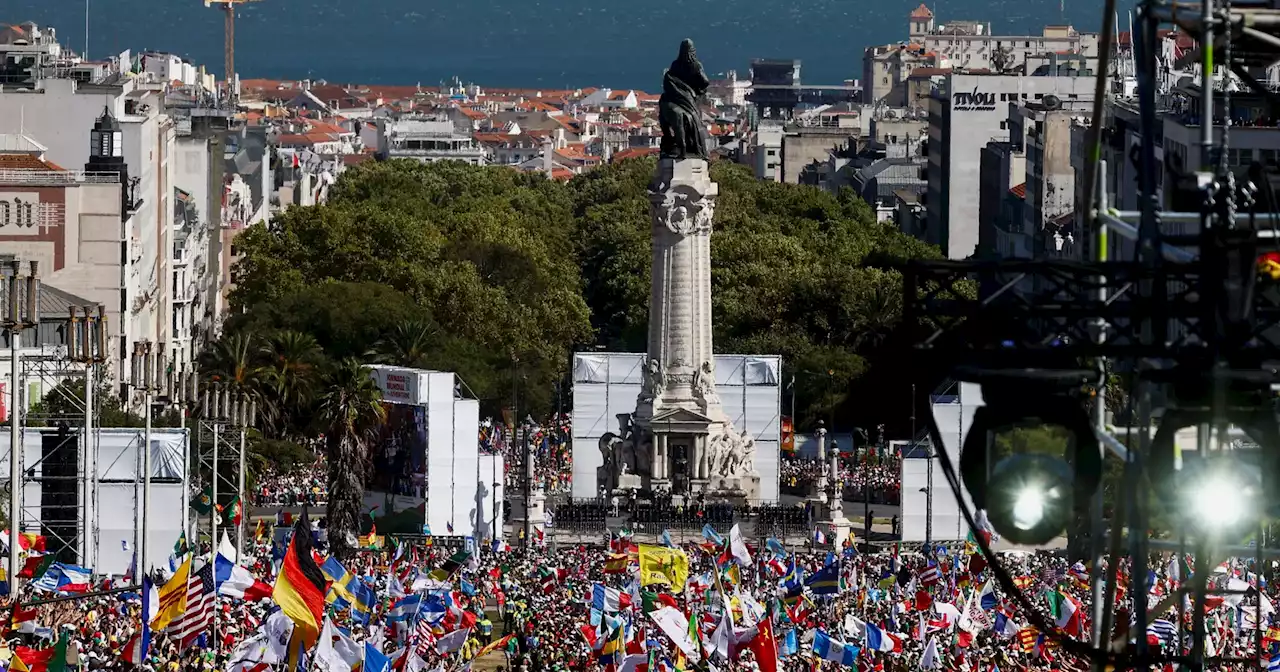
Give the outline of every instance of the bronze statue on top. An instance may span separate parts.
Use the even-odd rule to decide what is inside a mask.
[[[663,136],[661,142],[661,157],[674,159],[699,158],[708,159],[704,127],[698,102],[708,89],[710,82],[697,58],[692,40],[686,39],[681,42],[679,55],[664,74],[663,89],[659,103],[659,123]]]

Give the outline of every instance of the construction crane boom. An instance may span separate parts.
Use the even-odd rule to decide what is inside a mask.
[[[229,99],[234,101],[236,97],[234,81],[235,75],[235,14],[237,6],[251,2],[258,2],[262,0],[204,0],[204,6],[209,7],[217,4],[225,13],[224,62],[224,73]]]

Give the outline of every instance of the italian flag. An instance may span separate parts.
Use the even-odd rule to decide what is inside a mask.
[[[1069,635],[1079,635],[1081,631],[1080,614],[1080,607],[1078,602],[1072,597],[1061,590],[1046,591],[1046,597],[1051,612],[1054,617],[1057,627]]]

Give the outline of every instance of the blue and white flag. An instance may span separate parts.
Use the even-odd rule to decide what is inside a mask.
[[[852,667],[856,665],[857,655],[861,649],[855,645],[847,644],[831,637],[821,630],[817,630],[814,637],[813,648],[814,654],[820,658],[846,666]]]
[[[390,622],[398,622],[409,621],[415,618],[419,611],[422,605],[422,596],[414,594],[402,598],[396,601],[390,611],[388,612],[387,617]]]

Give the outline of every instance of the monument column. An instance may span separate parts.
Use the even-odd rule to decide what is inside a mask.
[[[657,490],[671,486],[673,446],[680,448],[687,459],[686,473],[692,493],[739,501],[758,501],[760,478],[754,467],[754,440],[733,428],[716,393],[712,329],[710,240],[718,186],[711,178],[706,141],[705,94],[710,84],[690,40],[684,40],[678,56],[664,74],[658,117],[662,132],[661,157],[648,191],[652,225],[651,284],[648,340],[642,386],[635,411],[620,436],[608,434],[600,445],[607,456],[616,448],[627,450],[644,446],[649,465],[640,464],[645,485]]]

